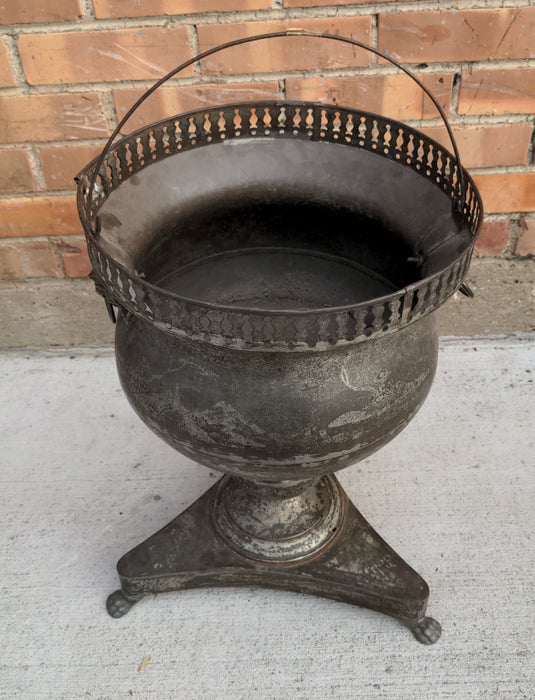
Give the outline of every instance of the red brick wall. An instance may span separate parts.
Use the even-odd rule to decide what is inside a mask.
[[[532,2],[492,0],[450,2],[367,0],[5,0],[0,5],[0,279],[85,276],[89,268],[75,206],[73,176],[98,152],[120,117],[138,96],[160,76],[195,53],[229,39],[291,26],[343,34],[371,43],[410,65],[440,100],[453,125],[464,163],[470,168],[482,192],[488,218],[478,246],[478,255],[509,257],[535,255],[535,177],[534,154],[535,69],[535,7]],[[446,136],[428,101],[406,77],[370,55],[341,44],[305,38],[292,38],[242,46],[214,56],[188,71],[150,99],[128,125],[131,130],[156,119],[199,106],[252,98],[318,99],[376,111],[409,122],[446,144]]]

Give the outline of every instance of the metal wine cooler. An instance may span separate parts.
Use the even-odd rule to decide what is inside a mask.
[[[436,642],[441,626],[427,615],[428,584],[381,539],[347,497],[333,473],[367,457],[396,436],[411,420],[430,391],[437,361],[438,339],[433,312],[463,285],[482,218],[481,197],[460,161],[451,129],[439,104],[417,78],[391,58],[353,39],[296,29],[228,42],[196,56],[160,80],[129,110],[102,152],[78,177],[78,208],[87,239],[95,284],[116,323],[116,358],[122,388],[136,412],[155,433],[181,453],[223,475],[219,482],[164,528],[121,558],[118,565],[121,588],[107,598],[109,614],[121,617],[145,594],[190,588],[234,585],[263,586],[314,594],[381,611],[401,620],[423,644]],[[307,102],[274,101],[224,105],[177,115],[116,140],[127,119],[162,83],[196,61],[237,44],[297,35],[351,44],[382,56],[415,79],[439,110],[452,141],[453,153],[408,125],[354,108]]]

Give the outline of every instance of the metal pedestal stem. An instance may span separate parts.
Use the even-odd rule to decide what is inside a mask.
[[[123,616],[143,595],[198,587],[227,586],[260,586],[313,594],[373,609],[397,618],[411,629],[418,641],[428,645],[437,642],[441,632],[439,623],[425,615],[429,593],[427,583],[393,551],[371,527],[351,502],[332,474],[318,480],[284,485],[259,484],[234,477],[225,476],[185,511],[158,532],[122,557],[117,566],[122,588],[111,594],[107,601],[108,613],[114,617]]]

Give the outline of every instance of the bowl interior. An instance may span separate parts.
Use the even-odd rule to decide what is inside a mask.
[[[361,217],[349,210],[298,201],[290,202],[252,203],[246,206],[226,200],[219,211],[199,211],[180,223],[180,236],[163,236],[145,253],[141,262],[147,278],[162,287],[184,296],[207,302],[246,308],[307,309],[347,305],[389,293],[414,275],[414,263],[407,262],[410,251],[378,222]],[[390,253],[382,259],[380,247],[385,247]],[[190,255],[184,257],[182,249],[185,241]],[[192,254],[193,260],[185,262]],[[353,236],[346,235],[351,229]]]
[[[147,167],[115,189],[101,208],[101,243],[119,263],[152,283],[186,298],[233,307],[287,310],[311,309],[349,305],[390,294],[452,263],[471,243],[471,232],[453,218],[450,198],[430,181],[400,164],[369,152],[337,144],[296,140],[257,138],[230,141],[178,154]]]

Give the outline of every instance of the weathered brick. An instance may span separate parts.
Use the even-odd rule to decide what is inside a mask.
[[[278,81],[260,83],[224,84],[208,84],[166,88],[162,88],[149,97],[147,101],[139,108],[127,123],[126,130],[133,130],[158,120],[191,110],[214,106],[227,103],[254,100],[278,99]],[[114,91],[114,96],[117,112],[120,118],[143,93],[141,89],[130,88]]]
[[[16,149],[4,149],[0,151],[0,162],[2,165],[0,169],[0,191],[5,192],[19,192],[30,191],[36,189],[36,184],[33,175],[27,151]]]
[[[51,1],[39,0],[4,0],[0,5],[0,24],[28,23],[57,22],[75,20],[82,17],[82,10],[80,0],[55,0]]]
[[[502,255],[509,241],[510,231],[510,221],[492,221],[490,222],[484,222],[479,236],[476,242],[475,249],[475,253],[476,257],[498,257]]]
[[[202,71],[207,74],[228,74],[318,69],[332,69],[370,64],[370,54],[344,43],[304,37],[291,36],[245,44],[232,48],[208,58],[201,63]],[[366,16],[353,17],[310,19],[294,19],[281,21],[202,25],[198,26],[199,45],[202,51],[228,41],[262,33],[283,31],[291,27],[342,35],[369,42],[371,34],[371,18]]]
[[[486,114],[532,114],[535,110],[535,68],[516,68],[514,69],[492,70],[479,70],[475,69],[462,72],[458,106],[458,113],[471,115]]]
[[[535,6],[523,8],[417,12],[379,14],[378,29],[379,48],[395,58],[404,62],[447,61],[482,61],[486,60],[531,58],[533,54],[533,37],[535,33]]]
[[[387,75],[327,78],[325,77],[296,79],[286,78],[286,96],[292,100],[318,101],[366,110],[397,119],[418,119],[438,116],[436,108],[414,81],[406,75]],[[432,92],[443,108],[448,113],[451,96],[453,76],[445,74],[425,74],[418,76]]]
[[[58,277],[62,276],[55,254],[50,241],[0,241],[0,279],[17,279],[41,277]]]
[[[96,18],[111,18],[153,16],[230,11],[243,11],[272,8],[272,0],[180,0],[180,3],[175,0],[134,0],[93,0]]]
[[[481,193],[485,210],[489,213],[522,212],[529,211],[535,211],[535,172],[525,173],[483,174],[474,176],[474,180]]]
[[[16,82],[14,78],[6,45],[3,39],[0,39],[0,87],[7,87],[16,85]]]
[[[13,198],[0,200],[0,237],[36,236],[78,234],[82,233],[82,228],[78,218],[74,196],[40,196],[29,198]]]
[[[516,254],[524,256],[528,255],[535,256],[535,218],[520,220],[519,224],[518,236],[515,251]]]
[[[41,148],[41,158],[43,171],[48,189],[53,190],[76,189],[74,178],[80,171],[84,167],[101,152],[103,146],[76,146],[49,146]]]
[[[526,163],[528,150],[530,144],[532,128],[530,124],[523,123],[519,124],[485,125],[474,125],[452,128],[458,146],[462,162],[465,167],[490,167],[514,165],[521,165]],[[448,150],[453,151],[445,127],[421,128],[426,134],[445,146]]]
[[[109,136],[109,131],[104,115],[100,96],[94,93],[77,94],[58,94],[26,95],[7,97],[0,97],[0,143],[47,141]]]
[[[84,277],[88,276],[92,268],[88,255],[85,240],[69,241],[70,242],[60,241],[55,245],[62,258],[67,277]]]
[[[183,26],[166,28],[154,27],[134,29],[21,35],[18,42],[22,63],[28,82],[33,85],[86,82],[112,82],[118,80],[143,79],[155,79],[161,77],[172,68],[190,58],[190,51],[187,29]],[[193,67],[182,72],[183,76],[192,75]]]

